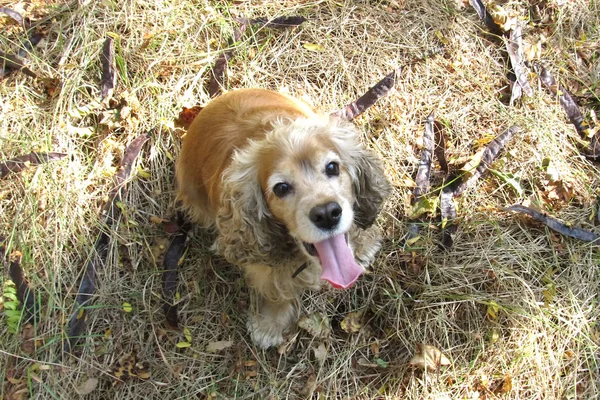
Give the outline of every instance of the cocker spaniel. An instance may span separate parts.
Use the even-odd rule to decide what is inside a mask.
[[[215,227],[217,231],[215,249],[227,260],[243,269],[248,284],[253,290],[253,308],[247,324],[253,342],[264,349],[284,343],[284,332],[297,321],[300,295],[305,288],[319,288],[323,279],[336,288],[349,288],[373,259],[380,246],[380,231],[373,223],[390,188],[383,171],[373,153],[361,145],[357,131],[349,122],[333,117],[319,115],[303,102],[277,92],[259,89],[243,89],[227,93],[210,102],[195,118],[185,135],[177,168],[179,198],[193,220],[206,227]]]

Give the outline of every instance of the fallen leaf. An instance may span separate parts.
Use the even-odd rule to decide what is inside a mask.
[[[302,316],[298,322],[298,327],[302,329],[307,331],[310,335],[316,338],[324,338],[328,337],[331,331],[331,325],[328,317],[323,314],[319,313],[315,313],[308,316]]]
[[[304,43],[303,46],[306,49],[312,51],[324,51],[325,49],[322,45],[313,43]]]
[[[22,332],[22,336],[23,342],[21,346],[21,349],[25,354],[30,355],[34,353],[35,349],[35,339],[34,341],[35,331],[33,324],[26,324],[23,328]]]
[[[98,384],[99,380],[96,378],[88,378],[86,381],[81,384],[76,388],[76,392],[80,395],[86,395],[92,393],[96,388]]]
[[[428,213],[434,216],[437,208],[438,202],[438,198],[436,197],[430,198],[423,196],[418,201],[413,204],[408,217],[410,219],[416,219],[420,217],[424,214]]]
[[[192,341],[192,336],[190,330],[188,328],[184,328],[183,331],[183,333],[187,341],[191,343]]]
[[[176,345],[177,348],[187,348],[191,347],[192,344],[190,342],[182,341],[183,342],[178,342]],[[207,350],[208,352],[208,349]]]
[[[139,178],[147,179],[151,177],[151,173],[144,169],[139,165],[137,167],[137,176],[141,177]]]
[[[233,341],[218,341],[216,342],[212,342],[207,345],[206,350],[207,352],[211,353],[215,353],[228,348],[232,346],[233,345]]]
[[[202,106],[194,106],[190,108],[183,107],[181,112],[179,113],[178,117],[174,122],[175,127],[180,127],[187,130],[195,118],[198,114],[203,108]]]
[[[122,305],[122,309],[127,313],[128,313],[132,312],[133,308],[131,304],[127,302],[124,302]]]
[[[424,370],[432,370],[430,371],[438,370],[442,366],[446,366],[451,364],[450,360],[438,349],[436,347],[429,345],[417,344],[417,352],[413,358],[409,362],[410,365],[416,368]]]
[[[326,359],[327,353],[327,349],[324,343],[320,343],[318,347],[314,348],[313,348],[315,359],[319,361],[323,361]]]
[[[352,312],[346,315],[346,316],[342,321],[340,325],[343,330],[347,333],[355,333],[359,332],[362,327],[362,318],[363,312],[359,311],[357,312]]]

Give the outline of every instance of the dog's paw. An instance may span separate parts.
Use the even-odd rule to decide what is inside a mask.
[[[250,315],[247,325],[248,330],[252,340],[255,345],[263,349],[281,345],[285,341],[284,334],[297,320],[297,311],[293,304],[287,303],[282,305],[267,307],[262,310],[262,313]]]

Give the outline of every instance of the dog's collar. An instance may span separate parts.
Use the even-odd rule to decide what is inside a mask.
[[[303,264],[293,273],[292,278],[296,278],[300,273],[308,267],[308,262],[307,262]]]

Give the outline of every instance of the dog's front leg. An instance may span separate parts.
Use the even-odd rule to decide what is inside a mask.
[[[284,333],[296,323],[299,316],[300,296],[305,289],[317,289],[320,285],[320,267],[314,263],[310,264],[294,277],[294,272],[299,269],[299,265],[289,265],[278,268],[261,265],[248,266],[244,268],[247,282],[252,289],[252,305],[247,326],[253,342],[261,348],[266,348],[281,345],[284,341]]]
[[[279,301],[275,302],[268,299],[256,290],[253,290],[253,306],[249,316],[247,325],[252,341],[258,346],[264,349],[284,343],[284,334],[298,319],[298,299]]]

